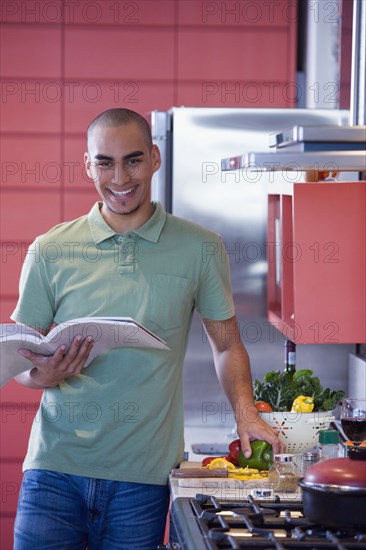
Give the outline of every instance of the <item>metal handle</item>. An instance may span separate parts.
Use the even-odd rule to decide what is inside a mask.
[[[350,115],[350,126],[366,125],[366,97],[365,93],[366,87],[366,2],[363,0],[354,0],[353,5],[353,19],[352,42],[352,59],[351,82]]]

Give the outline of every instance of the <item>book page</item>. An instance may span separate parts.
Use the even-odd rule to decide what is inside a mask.
[[[43,341],[44,337],[37,330],[23,323],[6,323],[4,324],[0,324],[0,340],[8,340],[14,338],[21,341],[27,341],[29,335],[31,342],[35,338]]]
[[[130,318],[104,317],[89,317],[85,318],[75,319],[59,324],[44,338],[48,341],[59,345],[71,343],[76,336],[80,335],[84,338],[91,336],[97,344],[100,340],[107,341],[114,347],[118,346],[139,347],[155,347],[163,349],[166,345],[163,340],[140,324]],[[161,345],[154,345],[154,342]]]
[[[76,325],[80,326],[83,325],[87,328],[82,329],[85,331],[91,330],[92,333],[92,328],[88,329],[89,326],[93,323],[97,323],[106,321],[109,322],[118,322],[133,323],[135,322],[132,318],[128,317],[109,317],[102,316],[100,317],[87,317],[75,318],[61,323],[53,328],[48,334],[46,338],[51,341],[60,331],[64,327],[72,327]]]

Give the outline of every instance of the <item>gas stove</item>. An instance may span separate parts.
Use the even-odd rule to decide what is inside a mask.
[[[312,522],[304,516],[301,502],[275,497],[271,499],[255,498],[251,495],[243,500],[232,502],[201,494],[197,494],[194,498],[179,497],[174,500],[171,507],[170,542],[166,547],[167,550],[211,550],[248,549],[255,548],[284,550],[289,549],[309,549],[313,550],[329,548],[338,550],[359,549],[366,549],[366,525],[364,531],[328,529]]]

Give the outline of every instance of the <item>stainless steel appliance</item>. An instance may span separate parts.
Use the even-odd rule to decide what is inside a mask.
[[[221,158],[249,151],[269,151],[269,135],[296,125],[348,125],[350,112],[333,110],[279,109],[188,108],[176,107],[166,112],[154,111],[151,118],[154,141],[162,152],[163,166],[153,178],[153,198],[162,202],[168,211],[202,225],[221,234],[230,258],[232,282],[240,332],[249,352],[253,375],[261,379],[266,371],[282,367],[284,337],[267,322],[266,284],[267,266],[266,252],[267,200],[268,187],[280,189],[284,179],[283,174],[242,171],[222,172]],[[219,385],[214,370],[211,350],[198,317],[194,317],[186,358],[184,377],[186,422],[200,422],[201,426],[234,424],[232,411]],[[323,345],[321,350],[309,347],[298,355],[298,368],[317,368],[325,365],[325,356],[332,364],[331,373],[324,368],[321,375],[322,384],[340,389],[347,384],[346,370],[350,348],[338,347],[335,354],[334,347]],[[293,172],[289,181],[295,182]],[[300,172],[295,176],[302,181]]]
[[[241,548],[288,549],[366,549],[366,529],[352,529],[330,528],[310,520],[304,515],[302,504],[298,501],[292,501],[290,495],[270,500],[249,497],[237,500],[219,500],[214,497],[197,494],[195,498],[182,497],[174,500],[171,509],[171,541],[166,549],[202,550],[237,549]]]

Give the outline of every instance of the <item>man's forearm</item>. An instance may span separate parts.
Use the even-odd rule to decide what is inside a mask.
[[[215,359],[216,370],[221,384],[232,405],[235,417],[237,432],[241,442],[241,447],[247,459],[251,456],[250,440],[264,440],[272,445],[274,453],[285,452],[285,445],[279,441],[273,429],[261,419],[254,403],[251,375],[249,361],[245,348],[242,349],[235,347],[219,353]]]
[[[274,453],[285,452],[285,446],[279,441],[272,428],[261,419],[254,404],[252,379],[248,354],[240,338],[236,318],[234,317],[225,321],[216,321],[208,320],[204,321],[207,334],[212,347],[217,375],[222,386],[233,408],[237,425],[237,432],[241,442],[242,451],[248,459],[251,455],[250,441],[255,439],[264,440],[272,445]]]
[[[213,352],[215,367],[219,381],[233,408],[235,417],[237,423],[243,420],[245,420],[248,408],[254,411],[252,381],[249,356],[246,349],[241,340],[236,317],[231,318],[223,321],[203,320],[206,330]]]
[[[214,357],[216,370],[219,381],[229,400],[233,408],[236,421],[238,423],[243,420],[247,420],[256,416],[253,408],[254,404],[249,357],[243,345],[239,343],[232,346],[227,350],[220,352],[215,352]]]

